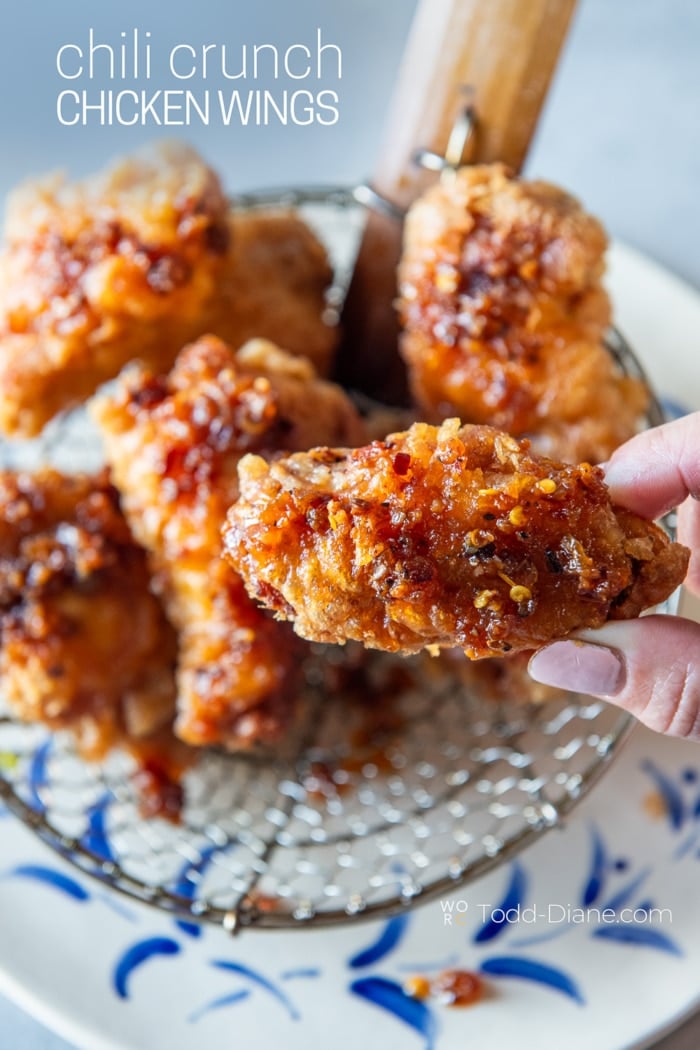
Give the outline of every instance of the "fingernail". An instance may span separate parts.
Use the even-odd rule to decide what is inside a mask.
[[[600,696],[613,696],[621,690],[625,679],[624,663],[620,654],[609,648],[576,640],[567,640],[553,643],[538,651],[530,660],[528,669],[532,678],[541,683],[559,688]]]
[[[611,491],[619,489],[625,490],[639,480],[640,474],[640,470],[636,465],[628,463],[626,460],[619,460],[613,459],[602,465],[604,471],[606,484]]]

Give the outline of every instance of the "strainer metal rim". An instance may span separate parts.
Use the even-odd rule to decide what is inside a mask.
[[[235,908],[222,908],[198,901],[159,886],[151,886],[127,873],[118,862],[106,860],[83,842],[60,832],[44,814],[32,808],[18,793],[0,768],[0,797],[8,808],[44,842],[84,873],[98,879],[126,897],[154,906],[176,918],[212,922],[231,932],[244,928],[281,930],[286,929],[331,927],[359,921],[391,916],[456,890],[511,859],[553,827],[558,826],[599,780],[628,737],[635,723],[633,716],[621,712],[606,736],[605,748],[598,752],[598,759],[582,774],[575,794],[568,794],[556,803],[548,802],[535,823],[527,823],[493,855],[484,854],[456,874],[448,874],[408,895],[397,894],[388,901],[369,902],[354,912],[347,907],[317,911],[307,916],[281,910],[270,912],[243,906],[241,899]],[[240,193],[230,196],[232,206],[242,208],[297,208],[307,205],[334,205],[341,209],[376,207],[373,196],[366,186],[310,185]],[[649,427],[663,422],[663,411],[643,370],[623,336],[615,329],[611,329],[606,340],[609,351],[624,370],[640,377],[651,394],[647,420]],[[12,718],[0,718],[0,725],[15,724]],[[674,598],[665,604],[667,611],[674,611]]]
[[[514,858],[553,828],[561,827],[562,820],[581,802],[604,774],[635,727],[636,721],[631,715],[622,714],[611,734],[613,738],[599,762],[583,775],[577,794],[567,796],[557,805],[551,803],[552,819],[537,825],[528,824],[500,850],[492,856],[485,855],[456,876],[446,876],[410,896],[398,896],[390,903],[371,903],[354,912],[347,909],[326,910],[301,917],[289,912],[261,912],[254,909],[224,909],[198,903],[172,891],[150,886],[126,873],[118,863],[105,860],[78,840],[65,837],[44,817],[22,800],[4,778],[0,776],[0,797],[9,811],[42,841],[81,872],[102,883],[126,898],[156,907],[178,919],[206,921],[236,935],[244,929],[280,931],[299,928],[314,929],[347,925],[351,922],[369,921],[380,918],[386,919],[454,892]]]

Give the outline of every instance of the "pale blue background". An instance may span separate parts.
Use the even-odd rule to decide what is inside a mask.
[[[199,0],[191,4],[160,5],[154,0],[122,0],[108,4],[85,0],[2,0],[3,24],[0,34],[0,127],[3,133],[0,196],[21,176],[62,165],[77,173],[97,168],[114,151],[125,151],[159,133],[154,129],[60,127],[54,113],[57,90],[74,84],[60,80],[55,69],[55,52],[62,43],[86,40],[89,24],[106,40],[118,40],[119,31],[136,25],[151,30],[156,63],[177,42],[277,43],[285,46],[312,38],[320,25],[325,39],[342,44],[344,56],[340,123],[334,127],[190,128],[189,136],[235,188],[305,181],[352,181],[368,175],[379,143],[385,106],[416,0],[259,0],[243,3],[227,0]],[[613,234],[642,249],[700,285],[698,188],[700,184],[700,5],[694,0],[580,0],[579,13],[527,168],[575,189]],[[186,87],[195,83],[171,80],[163,86]],[[170,136],[186,129],[170,128],[159,131]]]
[[[2,0],[0,36],[0,196],[20,177],[60,165],[82,173],[99,166],[114,151],[125,151],[153,137],[152,129],[62,129],[55,118],[54,99],[62,84],[55,71],[54,54],[61,43],[84,40],[90,24],[107,39],[135,25],[151,30],[155,46],[164,51],[177,42],[276,42],[284,46],[308,40],[321,25],[325,40],[340,43],[344,54],[340,123],[334,128],[193,128],[189,137],[221,171],[232,188],[300,182],[350,182],[369,174],[380,138],[383,112],[415,4],[414,0],[264,0],[242,3],[226,0],[199,0],[186,6],[143,0],[122,0],[108,4],[85,0]],[[577,193],[604,221],[611,234],[639,248],[700,288],[700,4],[695,0],[580,0],[577,18],[527,167],[530,172],[558,181]],[[60,1050],[67,1045],[0,998],[0,1048],[11,1050]],[[664,1050],[695,1050],[700,1043],[700,1024],[693,1024],[663,1043]]]

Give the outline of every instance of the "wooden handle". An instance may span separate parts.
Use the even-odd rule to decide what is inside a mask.
[[[398,77],[383,144],[373,181],[376,191],[405,209],[436,176],[412,163],[415,151],[422,147],[444,156],[452,128],[460,112],[471,102],[477,113],[477,126],[470,143],[469,162],[503,161],[518,170],[524,160],[575,4],[575,0],[420,0]],[[405,379],[397,351],[397,326],[392,304],[396,295],[395,271],[400,253],[401,224],[370,213],[343,313],[344,336],[335,377],[345,384],[383,400],[401,404],[407,397]]]
[[[411,163],[416,148],[424,147],[443,155],[458,113],[471,101],[479,118],[468,160],[475,162],[503,161],[517,170],[522,166],[575,4],[575,0],[422,0],[415,16],[389,112],[386,133],[373,181],[378,191],[405,208],[433,176]]]

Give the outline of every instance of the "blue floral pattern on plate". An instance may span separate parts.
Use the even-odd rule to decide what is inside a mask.
[[[588,826],[588,864],[577,873],[578,889],[573,896],[572,915],[541,933],[528,931],[522,921],[525,908],[535,909],[538,872],[523,858],[503,869],[501,894],[487,915],[472,917],[456,903],[443,902],[442,913],[452,911],[462,946],[438,961],[405,955],[415,916],[407,911],[371,928],[371,937],[362,939],[345,960],[346,992],[358,1001],[379,1010],[413,1032],[427,1050],[439,1047],[443,1004],[416,999],[405,990],[407,973],[431,975],[442,969],[464,968],[476,972],[506,995],[509,981],[530,982],[569,1000],[579,1010],[587,1005],[586,984],[575,971],[575,955],[570,971],[547,958],[548,945],[581,929],[575,910],[602,916],[586,923],[584,932],[605,952],[608,943],[628,951],[646,950],[682,959],[684,952],[681,940],[646,920],[661,906],[646,891],[655,866],[647,861],[637,864],[611,847],[604,828],[595,821]],[[206,965],[231,978],[231,989],[204,1002],[182,1019],[193,1026],[212,1013],[235,1009],[256,999],[275,1005],[290,1022],[299,1022],[304,1017],[290,985],[324,978],[321,965],[263,970],[250,964],[241,954],[232,951],[231,956],[210,958]],[[668,855],[672,862],[693,861],[700,856],[700,771],[687,765],[679,769],[666,768],[650,757],[642,758],[638,771],[650,787],[654,815],[667,829]],[[147,932],[129,942],[113,962],[108,977],[116,998],[129,1001],[139,995],[139,975],[145,967],[172,965],[186,955],[191,938],[206,940],[207,928],[190,920],[173,919],[173,934],[166,936]],[[112,895],[50,864],[27,862],[0,871],[0,880],[21,879],[82,907],[112,902]],[[109,801],[104,797],[95,803],[88,833],[91,848],[107,859],[113,856],[104,815]],[[197,883],[217,852],[213,847],[195,863],[183,865],[177,891],[191,900]],[[33,772],[34,798],[39,809],[46,753],[36,753]],[[115,909],[124,921],[144,926],[143,917],[125,906]]]

